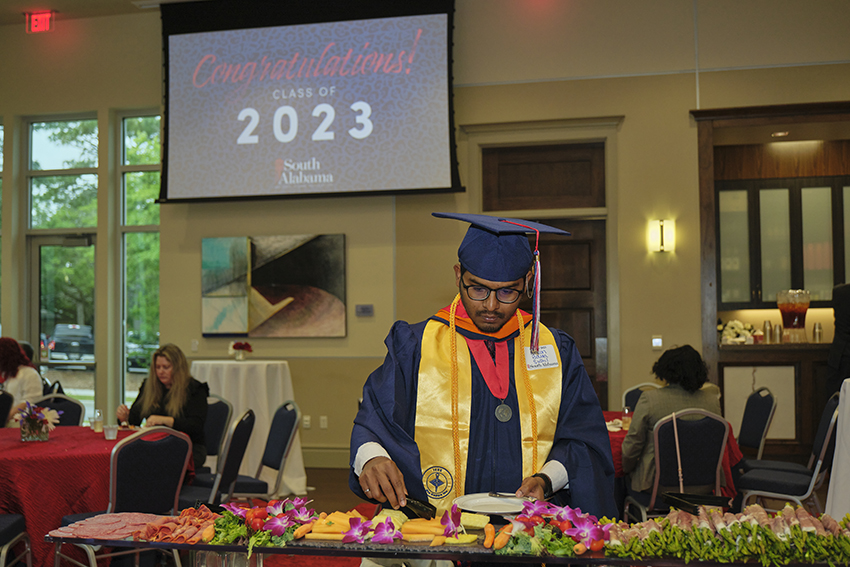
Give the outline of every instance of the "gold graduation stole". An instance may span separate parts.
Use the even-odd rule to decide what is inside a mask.
[[[430,319],[424,330],[418,382],[415,428],[415,440],[419,449],[423,483],[430,502],[440,509],[449,509],[453,499],[464,494],[470,425],[472,358],[465,338],[444,323]],[[529,344],[531,329],[523,327],[521,315],[516,311],[523,331],[514,340],[514,378],[518,399],[523,461],[522,466],[523,479],[538,472],[538,454],[545,458],[551,450],[560,404],[562,389],[562,363],[553,334],[546,326],[540,326],[540,346],[551,345],[558,359],[557,367],[528,370],[526,366],[525,345]],[[453,380],[452,362],[455,357],[457,378]]]

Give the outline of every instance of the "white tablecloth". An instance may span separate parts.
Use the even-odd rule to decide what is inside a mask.
[[[254,429],[239,473],[254,476],[261,460],[274,412],[287,400],[295,400],[289,367],[287,361],[257,360],[222,360],[208,361],[200,360],[192,362],[191,373],[196,380],[208,383],[211,393],[221,396],[233,405],[233,419],[239,419],[249,408],[254,411],[256,418]],[[306,474],[304,466],[299,434],[297,432],[284,469],[284,473],[278,495],[283,497],[289,494],[306,495]],[[266,468],[261,478],[272,487],[276,476],[276,471]],[[215,457],[210,457],[206,465],[214,467]]]
[[[850,475],[850,379],[846,379],[841,386],[836,427],[836,442],[832,468],[830,476],[825,512],[837,520],[843,518],[845,514],[850,513],[850,486],[847,482],[848,475]]]

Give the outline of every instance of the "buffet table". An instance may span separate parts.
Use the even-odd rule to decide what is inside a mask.
[[[46,567],[53,564],[52,546],[44,541],[45,534],[61,525],[62,517],[70,514],[106,510],[108,504],[110,455],[117,442],[131,434],[130,430],[119,430],[117,440],[105,440],[103,433],[95,433],[89,427],[65,426],[54,428],[47,442],[22,442],[18,428],[0,428],[0,512],[22,514],[25,518],[28,533],[32,541],[33,563],[35,567]]]
[[[263,360],[199,360],[192,362],[191,375],[199,381],[207,383],[212,394],[218,395],[233,404],[233,419],[237,419],[250,408],[255,412],[256,420],[253,432],[239,472],[251,476],[255,474],[262,457],[274,412],[286,401],[295,400],[289,367],[287,361]],[[279,496],[291,494],[306,495],[306,478],[299,434],[296,433],[284,470]],[[276,477],[276,472],[266,468],[261,478],[272,486]],[[206,465],[214,467],[215,458],[211,457]]]
[[[688,564],[676,558],[652,558],[645,560],[626,558],[606,557],[603,551],[586,553],[576,557],[554,557],[498,555],[480,545],[427,547],[420,544],[398,543],[385,545],[377,544],[342,544],[331,542],[291,542],[284,547],[255,547],[250,561],[246,561],[247,551],[245,546],[164,543],[158,542],[135,542],[131,540],[105,540],[74,538],[56,538],[46,537],[47,542],[78,543],[111,547],[172,549],[191,551],[194,557],[193,567],[210,567],[214,565],[241,565],[253,567],[262,567],[265,555],[315,556],[328,558],[327,565],[333,565],[332,559],[346,557],[366,557],[386,559],[412,559],[445,560],[466,563],[470,562],[494,564],[541,565],[588,565],[682,567]],[[731,567],[744,566],[751,567],[759,563],[699,561],[688,563],[701,567]],[[827,565],[816,563],[795,563],[791,562],[782,567]],[[224,560],[238,557],[239,561]]]

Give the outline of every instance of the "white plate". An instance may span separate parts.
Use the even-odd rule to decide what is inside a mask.
[[[490,496],[486,493],[479,493],[475,494],[469,494],[457,498],[453,501],[461,509],[470,512],[485,514],[516,514],[522,511],[524,505],[527,500],[521,498],[511,497],[494,497]]]

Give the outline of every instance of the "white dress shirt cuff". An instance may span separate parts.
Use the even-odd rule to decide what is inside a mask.
[[[568,473],[563,464],[557,461],[547,461],[541,469],[540,472],[547,475],[551,479],[553,493],[565,488],[569,488],[569,480]]]
[[[373,458],[381,456],[389,458],[390,457],[386,450],[379,444],[375,442],[367,442],[360,446],[357,451],[354,462],[354,472],[359,477],[366,463]]]

